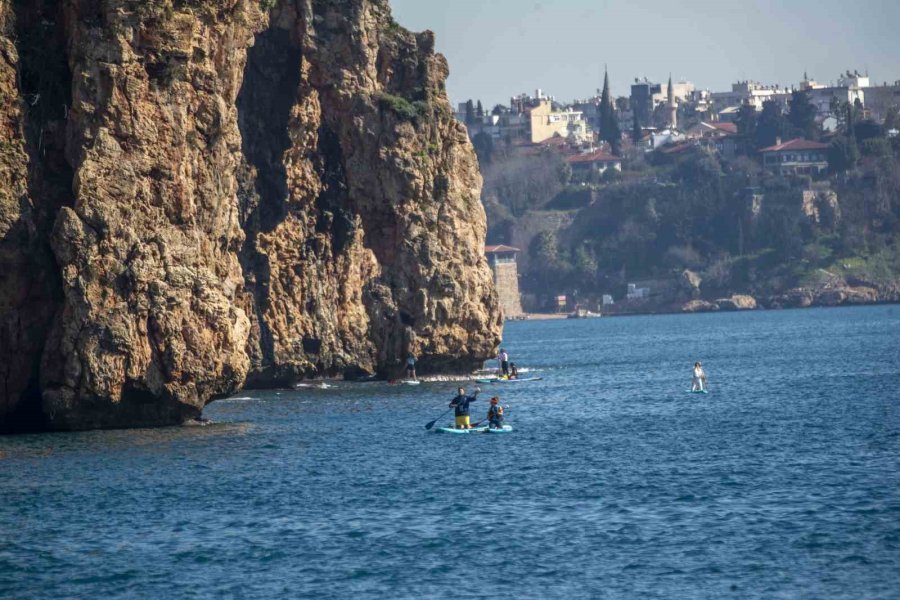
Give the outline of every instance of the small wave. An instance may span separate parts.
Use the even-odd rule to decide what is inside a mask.
[[[294,389],[331,389],[337,386],[322,382],[317,383],[298,383],[294,385]]]

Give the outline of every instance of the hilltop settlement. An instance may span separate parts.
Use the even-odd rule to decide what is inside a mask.
[[[700,89],[688,81],[635,79],[628,96],[612,96],[608,75],[594,97],[564,103],[538,89],[534,95],[522,94],[489,109],[473,100],[458,105],[457,118],[466,125],[486,179],[482,197],[489,219],[488,254],[507,319],[534,312],[587,313],[626,313],[727,310],[900,301],[900,117],[900,82],[875,84],[867,74],[848,70],[831,82],[822,84],[805,74],[799,84],[787,87],[740,80],[727,91]]]

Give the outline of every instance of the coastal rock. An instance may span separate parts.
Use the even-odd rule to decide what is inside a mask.
[[[869,287],[842,287],[837,289],[825,290],[815,296],[815,304],[823,306],[836,306],[844,304],[870,304],[878,301],[878,291]]]
[[[681,306],[681,311],[686,313],[705,312],[711,312],[720,310],[719,305],[715,303],[697,299],[689,301]]]
[[[757,308],[757,300],[751,296],[747,295],[736,294],[728,298],[717,299],[715,302],[720,310],[730,311],[753,310]]]
[[[366,0],[261,3],[257,0],[199,0],[189,3],[73,0],[56,6],[64,67],[59,86],[71,89],[71,107],[65,110],[65,167],[60,187],[48,176],[33,191],[22,188],[29,159],[22,133],[22,90],[16,87],[16,58],[6,37],[0,48],[0,142],[0,227],[0,317],[3,351],[23,356],[3,393],[4,406],[28,405],[53,430],[176,424],[197,416],[206,403],[245,386],[280,386],[311,375],[396,374],[408,351],[418,355],[420,371],[468,370],[490,355],[498,343],[502,322],[483,248],[486,227],[477,162],[464,128],[455,121],[443,86],[449,70],[430,33],[412,34],[394,24],[386,1]],[[43,261],[38,250],[52,247],[53,258]],[[74,198],[61,198],[56,188],[74,191]],[[0,424],[18,428],[0,413]],[[9,2],[0,6],[9,18]]]
[[[699,298],[701,293],[700,288],[702,281],[701,275],[689,270],[684,270],[680,276],[681,290],[691,298],[695,300]]]

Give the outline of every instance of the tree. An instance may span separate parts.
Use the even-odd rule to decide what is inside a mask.
[[[466,125],[471,125],[475,123],[475,111],[473,102],[470,98],[466,103],[465,108],[465,121]]]
[[[499,116],[503,114],[507,111],[506,107],[500,104],[496,104],[493,108],[491,112],[492,115]]]
[[[477,101],[476,116],[480,119],[482,119],[485,115],[483,106],[481,101],[479,100]]]
[[[642,131],[637,111],[633,112],[632,136],[632,140],[635,145],[639,144],[642,138]]]
[[[816,123],[817,110],[815,106],[811,103],[807,92],[803,90],[796,90],[792,94],[789,104],[789,110],[787,116],[787,120],[798,132],[803,137],[810,139],[817,139],[818,135],[818,127]]]
[[[608,74],[605,70],[604,82],[599,110],[600,129],[599,134],[600,139],[608,142],[611,145],[613,154],[619,154],[621,151],[621,133],[613,104],[611,100]]]
[[[757,114],[755,108],[748,104],[743,104],[740,109],[736,119],[736,123],[738,131],[738,135],[742,138],[745,149],[749,149],[755,145],[757,125]]]
[[[885,130],[889,130],[897,128],[900,124],[900,109],[896,106],[891,106],[887,111],[883,125]]]
[[[827,157],[830,170],[834,173],[842,173],[854,168],[859,160],[860,154],[854,136],[835,138],[830,144]]]
[[[481,165],[491,164],[494,151],[494,143],[491,135],[483,131],[481,131],[473,137],[472,142],[477,156]]]
[[[777,102],[770,100],[764,102],[762,111],[758,118],[755,136],[755,144],[757,148],[764,148],[776,144],[778,138],[782,137],[784,133],[785,125],[784,117],[780,107]]]

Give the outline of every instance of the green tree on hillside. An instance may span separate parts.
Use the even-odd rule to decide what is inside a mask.
[[[818,138],[818,134],[819,128],[816,122],[817,111],[815,106],[811,103],[807,92],[802,90],[793,91],[789,104],[789,110],[787,116],[787,120],[797,131],[803,138],[814,140]]]
[[[475,110],[473,102],[470,98],[466,103],[465,108],[465,121],[466,125],[471,125],[475,123]]]
[[[633,114],[633,120],[631,137],[634,144],[639,144],[642,138],[642,131],[637,112],[635,111]]]
[[[763,109],[758,118],[755,136],[755,144],[756,148],[763,148],[774,145],[778,138],[784,137],[785,123],[781,108],[777,102],[770,100],[763,103]]]
[[[743,104],[740,109],[736,119],[738,134],[741,138],[745,146],[745,150],[749,150],[755,146],[757,123],[757,114],[755,108],[748,104]]]
[[[476,116],[481,120],[484,116],[484,109],[481,101],[479,99],[477,102],[476,112]]]
[[[492,162],[494,150],[494,142],[491,135],[483,131],[481,131],[473,137],[472,142],[477,156],[481,165],[486,165]]]
[[[600,128],[599,135],[600,139],[608,142],[611,146],[613,154],[619,155],[621,151],[621,133],[613,104],[611,100],[608,72],[605,71],[604,82],[599,109],[599,114]]]
[[[890,130],[896,128],[900,125],[900,109],[896,106],[891,106],[887,111],[883,125],[885,130]]]

